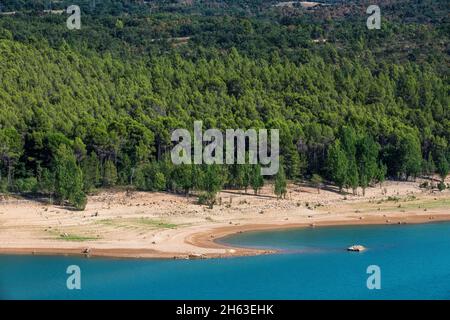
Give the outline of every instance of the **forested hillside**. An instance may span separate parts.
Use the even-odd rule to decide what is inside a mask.
[[[210,199],[223,185],[245,189],[252,186],[256,193],[263,183],[258,177],[259,168],[248,166],[217,167],[173,166],[168,157],[172,144],[169,137],[176,127],[192,130],[194,120],[203,120],[205,128],[279,128],[283,169],[274,180],[306,178],[319,175],[341,187],[364,187],[387,178],[407,179],[436,172],[445,177],[448,171],[450,129],[448,17],[442,9],[445,1],[429,2],[430,7],[418,6],[415,1],[405,1],[405,12],[390,1],[382,1],[386,12],[381,30],[367,30],[365,23],[367,16],[361,4],[337,4],[312,11],[299,8],[281,10],[260,1],[227,1],[225,6],[214,6],[212,1],[194,1],[193,4],[155,1],[150,7],[135,1],[99,1],[98,7],[91,7],[87,1],[82,30],[70,31],[65,26],[66,15],[41,14],[47,1],[35,1],[32,7],[27,1],[3,1],[3,10],[17,10],[16,15],[0,15],[0,192],[38,192],[51,195],[82,208],[86,202],[84,194],[100,187],[134,185],[141,190],[163,190],[182,192],[197,189],[205,191]],[[245,3],[254,3],[253,10],[243,10]]]

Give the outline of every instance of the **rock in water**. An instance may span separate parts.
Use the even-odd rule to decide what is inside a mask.
[[[364,246],[360,245],[353,245],[349,247],[348,246],[347,251],[354,251],[358,252],[366,250],[366,248]]]

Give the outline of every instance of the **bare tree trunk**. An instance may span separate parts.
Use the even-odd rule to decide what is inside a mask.
[[[8,186],[12,185],[11,184],[11,177],[12,179],[11,175],[12,171],[11,161],[12,160],[8,159],[8,178],[7,176]]]

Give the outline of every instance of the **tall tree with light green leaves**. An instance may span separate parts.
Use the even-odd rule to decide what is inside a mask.
[[[83,175],[82,171],[76,163],[76,159],[72,151],[68,146],[61,144],[59,148],[58,148],[54,157],[55,165],[55,194],[58,200],[62,203],[66,201],[71,205],[75,206],[77,209],[84,210],[87,201],[86,196],[83,191]]]
[[[274,192],[277,196],[278,200],[286,197],[287,191],[287,182],[285,173],[282,165],[280,165],[279,170],[275,177],[274,186]]]
[[[255,195],[257,195],[259,191],[264,185],[264,179],[261,173],[261,166],[258,164],[254,165],[252,165],[250,171],[250,183],[254,192]]]
[[[364,197],[367,186],[368,187],[376,178],[378,173],[378,155],[380,147],[373,139],[370,135],[365,135],[358,141],[357,148],[357,153],[356,157],[358,165],[359,184],[362,188]]]

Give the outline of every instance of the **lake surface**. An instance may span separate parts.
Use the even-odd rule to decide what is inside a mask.
[[[35,256],[0,256],[0,299],[7,299],[450,299],[450,222],[418,225],[335,227],[316,228],[282,231],[245,233],[222,240],[235,245],[282,249],[285,253],[263,256],[204,260],[138,260]],[[81,270],[81,290],[68,290],[66,284],[67,277],[66,270],[69,265],[78,265]],[[381,271],[381,289],[368,290],[366,283],[370,275],[366,273],[368,265],[378,265]],[[369,248],[366,252],[346,252],[345,248],[353,244],[361,244]]]

